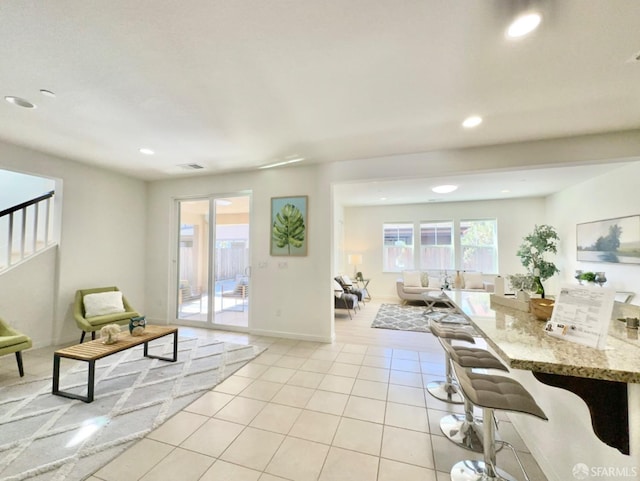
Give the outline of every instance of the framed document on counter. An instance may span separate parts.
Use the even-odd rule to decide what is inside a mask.
[[[615,294],[614,290],[606,288],[590,286],[562,286],[559,295],[556,299],[551,319],[545,326],[545,330],[549,335],[587,346],[602,350],[606,348],[606,341],[611,320]]]

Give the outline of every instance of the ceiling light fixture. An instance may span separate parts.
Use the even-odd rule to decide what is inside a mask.
[[[518,16],[509,26],[506,32],[506,36],[509,38],[520,38],[527,35],[535,30],[540,25],[542,18],[541,14],[537,12],[528,12]]]
[[[284,165],[299,162],[305,160],[303,157],[299,157],[301,158],[296,158],[276,163],[270,164],[263,166],[259,167],[259,169],[266,169],[270,168]]]
[[[458,189],[458,186],[454,185],[442,185],[434,187],[431,190],[436,193],[443,194],[445,194],[453,192]]]
[[[232,202],[226,199],[215,199],[215,201],[216,205],[223,206],[228,206],[232,204]]]
[[[51,98],[55,98],[56,96],[57,95],[53,92],[49,90],[44,89],[40,89],[40,93],[44,96]]]
[[[36,105],[22,98],[13,96],[6,96],[4,97],[6,101],[17,106],[25,108],[32,109],[36,108]]]
[[[146,148],[141,148],[140,147],[139,152],[145,155],[154,155],[155,153],[152,149]]]
[[[472,128],[476,127],[481,124],[483,120],[482,117],[475,115],[467,117],[463,122],[462,125],[465,128]]]

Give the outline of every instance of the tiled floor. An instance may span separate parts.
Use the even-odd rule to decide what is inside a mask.
[[[326,344],[262,337],[219,331],[191,330],[200,335],[235,342],[266,346],[268,350],[94,474],[89,481],[189,481],[193,480],[274,481],[278,480],[309,481],[446,481],[453,464],[462,459],[481,459],[481,455],[458,448],[441,435],[438,422],[448,412],[461,412],[461,406],[452,406],[434,399],[423,389],[427,382],[444,377],[443,350],[431,334],[369,328],[380,304],[370,301],[351,321],[346,312],[336,311],[336,343]],[[506,416],[499,417],[501,437],[515,445],[532,481],[547,480]],[[31,374],[48,373],[52,367],[50,355],[25,353]],[[498,464],[519,479],[524,479],[511,453],[505,449],[498,454]],[[6,370],[9,363],[3,363],[2,371]]]

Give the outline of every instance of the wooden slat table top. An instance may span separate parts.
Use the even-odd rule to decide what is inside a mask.
[[[168,326],[147,325],[142,335],[136,336],[132,336],[128,331],[123,331],[119,334],[117,343],[111,344],[103,344],[102,340],[98,339],[88,342],[71,346],[55,351],[54,354],[61,357],[86,361],[93,361],[130,348],[161,337],[177,332],[179,328]]]

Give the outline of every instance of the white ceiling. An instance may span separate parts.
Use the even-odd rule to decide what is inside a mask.
[[[533,36],[514,42],[505,41],[504,29],[522,1],[496,0],[199,0],[169,1],[3,0],[0,4],[0,95],[22,96],[38,105],[31,111],[0,101],[0,139],[151,180],[195,172],[181,169],[178,164],[197,163],[205,167],[198,175],[249,169],[295,156],[304,156],[308,162],[328,162],[636,128],[640,127],[640,62],[628,61],[640,52],[639,0],[585,0],[539,1],[545,20]],[[481,127],[471,131],[460,128],[461,119],[473,113],[485,117]],[[155,149],[156,156],[142,156],[140,146]],[[38,90],[49,89],[58,95],[54,99],[42,96]]]
[[[338,203],[347,206],[366,206],[490,200],[532,197],[545,197],[569,187],[599,176],[626,165],[622,163],[548,168],[527,169],[451,176],[340,184],[335,186],[334,194]],[[455,185],[459,188],[454,192],[447,194],[435,194],[431,189],[440,185]]]

